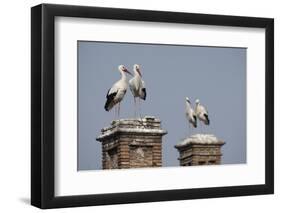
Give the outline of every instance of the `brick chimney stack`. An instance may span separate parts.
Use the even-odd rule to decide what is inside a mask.
[[[153,116],[146,116],[143,118],[114,120],[109,127],[103,128],[101,131],[101,135],[96,138],[97,141],[101,142],[102,146],[102,168],[105,169],[139,168],[146,167],[162,167],[162,136],[168,133],[161,128],[161,121]]]
[[[184,166],[205,165],[214,165],[221,164],[221,155],[222,157],[221,147],[226,143],[218,139],[213,135],[207,134],[197,134],[189,137],[185,139],[175,146],[175,147],[179,152],[179,156],[178,161],[179,159],[180,166]]]

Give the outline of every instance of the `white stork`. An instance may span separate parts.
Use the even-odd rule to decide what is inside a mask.
[[[191,105],[191,103],[188,97],[186,97],[186,107],[185,111],[186,117],[190,125],[191,123],[193,127],[196,128],[197,126],[197,121],[196,114]]]
[[[126,93],[128,86],[128,84],[126,74],[127,73],[131,75],[132,75],[127,69],[124,65],[119,65],[118,69],[121,74],[121,79],[114,84],[108,91],[106,96],[106,100],[107,99],[104,107],[106,111],[108,111],[112,109],[117,103],[118,105],[118,116],[119,118],[120,110],[120,103]]]
[[[196,101],[196,105],[195,110],[196,115],[200,121],[202,121],[205,125],[209,125],[210,124],[209,115],[208,117],[208,112],[204,106],[199,103],[201,102],[197,99]]]
[[[146,99],[146,92],[145,83],[142,79],[142,75],[140,71],[140,66],[137,64],[135,64],[133,68],[134,70],[134,76],[131,80],[130,78],[129,85],[130,89],[134,97],[134,106],[136,110],[136,98],[138,98],[139,100],[139,109],[140,107],[140,99],[144,100]],[[135,114],[136,116],[136,112],[135,110]]]

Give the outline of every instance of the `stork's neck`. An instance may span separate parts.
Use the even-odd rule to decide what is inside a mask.
[[[186,106],[189,110],[191,107],[191,106],[189,102],[187,100],[186,102]]]
[[[126,72],[120,71],[121,75],[121,79],[122,81],[126,81],[127,79],[127,77],[125,73]]]
[[[134,76],[140,77],[141,79],[141,77],[138,71],[136,70],[134,70]]]

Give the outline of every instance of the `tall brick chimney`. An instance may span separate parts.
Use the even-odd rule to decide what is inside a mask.
[[[103,128],[101,131],[101,135],[96,138],[97,141],[101,142],[102,146],[102,168],[105,169],[139,168],[144,167],[162,167],[162,136],[168,133],[161,128],[161,121],[152,116],[146,116],[141,119],[126,119],[114,120],[109,127]]]
[[[178,159],[181,167],[182,166],[207,165],[212,165],[221,164],[221,155],[222,157],[221,147],[226,143],[218,139],[213,135],[207,134],[197,134],[189,137],[185,139],[175,146],[175,148],[179,151],[179,155],[180,155]]]

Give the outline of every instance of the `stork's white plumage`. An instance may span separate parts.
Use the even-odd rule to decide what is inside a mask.
[[[189,123],[192,124],[192,125],[195,129],[197,126],[197,121],[196,114],[191,105],[191,103],[188,97],[186,97],[186,107],[185,111],[186,117]]]
[[[124,96],[126,93],[128,86],[128,84],[126,74],[127,73],[131,75],[132,75],[123,64],[118,67],[118,69],[121,74],[121,79],[114,84],[108,91],[106,98],[107,99],[104,107],[106,111],[108,111],[112,109],[117,103],[118,105],[118,116],[120,112],[120,103],[124,97]]]
[[[140,66],[137,64],[135,64],[134,67],[134,76],[131,80],[130,78],[129,85],[130,89],[134,97],[134,103],[136,108],[136,98],[138,98],[144,100],[146,99],[146,90],[144,81],[142,79],[142,75],[140,71]],[[140,106],[140,102],[139,100],[139,104]]]
[[[196,115],[200,121],[202,121],[205,125],[209,125],[210,124],[209,115],[208,117],[208,112],[204,106],[199,103],[201,102],[197,99],[196,101],[196,105],[195,110]]]
[[[146,99],[146,90],[144,81],[142,79],[142,75],[140,71],[140,66],[137,64],[135,64],[134,67],[134,76],[131,80],[130,78],[129,85],[130,89],[134,97],[134,98],[138,98],[137,97],[144,100]]]

